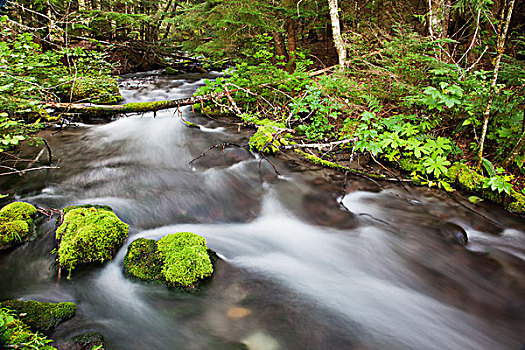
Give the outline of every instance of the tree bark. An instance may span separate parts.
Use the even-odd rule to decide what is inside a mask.
[[[498,36],[497,45],[497,54],[494,65],[493,77],[489,91],[489,97],[484,114],[484,120],[481,138],[480,139],[477,163],[477,168],[480,169],[481,167],[485,140],[487,132],[491,108],[495,97],[495,89],[496,85],[501,61],[504,51],[506,38],[512,15],[515,0],[510,0],[506,9],[506,16],[502,16],[502,26]]]
[[[346,50],[343,39],[341,35],[341,31],[339,18],[338,11],[338,5],[337,0],[328,0],[330,9],[330,14],[332,27],[332,31],[333,41],[338,54],[338,58],[341,68],[344,68],[347,55],[346,54]]]

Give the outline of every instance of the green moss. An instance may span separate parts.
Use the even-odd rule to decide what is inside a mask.
[[[145,281],[159,281],[166,282],[169,286],[178,287],[186,291],[195,290],[199,282],[213,274],[213,264],[217,258],[215,253],[207,248],[205,238],[186,231],[167,235],[157,242],[150,239],[140,238],[131,243],[124,259],[125,271],[130,275]]]
[[[145,281],[159,281],[164,279],[162,273],[163,260],[157,253],[157,242],[151,239],[139,238],[131,243],[128,247],[128,249],[124,259],[124,266],[126,273],[132,276]]]
[[[71,272],[77,265],[93,262],[98,262],[102,263],[112,259],[117,250],[123,243],[127,237],[129,229],[128,225],[124,223],[111,211],[90,207],[88,208],[77,208],[68,211],[64,218],[64,223],[56,230],[56,237],[59,241],[58,256],[58,260],[62,268],[66,268]]]
[[[168,67],[165,69],[165,73],[169,75],[174,75],[181,74],[181,71],[178,70],[172,67]]]
[[[2,307],[12,310],[16,316],[29,326],[32,331],[37,332],[47,333],[56,327],[61,322],[69,319],[74,316],[76,312],[76,308],[75,304],[70,302],[52,303],[33,301],[8,300],[1,303]]]
[[[122,100],[122,97],[119,90],[117,82],[113,79],[109,77],[81,77],[76,80],[74,84],[72,83],[63,85],[58,93],[61,97],[69,100],[70,96],[72,102],[80,101],[83,102],[89,102],[97,104],[114,104]]]
[[[74,209],[85,208],[94,208],[111,212],[113,212],[113,209],[109,206],[104,205],[88,204],[84,204],[86,205],[70,206],[64,207],[62,210],[63,214],[65,215],[70,211]]]
[[[33,219],[36,215],[37,211],[33,205],[23,202],[14,202],[7,205],[0,210],[0,250],[7,249],[24,242],[30,238],[34,230],[34,224]]]
[[[500,204],[507,203],[506,209],[512,212],[519,213],[525,212],[525,196],[513,190],[506,200],[504,193],[499,193],[483,186],[489,178],[479,175],[475,170],[469,168],[466,164],[460,163],[455,163],[449,168],[447,176],[451,181],[456,183],[462,188],[466,190],[477,194],[483,198]]]
[[[45,344],[52,342],[53,341],[38,333],[33,333],[26,324],[16,317],[14,313],[5,308],[0,308],[0,348],[10,348],[24,350],[34,349],[43,350],[56,350],[56,348]]]
[[[164,237],[158,242],[158,251],[164,263],[162,267],[162,273],[168,283],[175,285],[181,285],[185,287],[189,287],[199,280],[211,276],[213,272],[213,266],[210,260],[207,250],[206,242],[204,238],[189,232],[178,232],[180,233],[171,234]]]
[[[513,202],[510,203],[507,208],[510,211],[516,213],[525,213],[525,195],[519,193],[513,190],[512,194]]]

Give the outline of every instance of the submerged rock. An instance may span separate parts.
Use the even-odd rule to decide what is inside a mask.
[[[212,276],[213,272],[213,260],[217,258],[215,253],[207,248],[205,238],[190,232],[178,232],[164,237],[157,242],[150,239],[140,238],[131,243],[124,259],[124,267],[127,274],[145,281],[161,281],[170,286],[181,288],[188,291],[198,288],[200,282]]]
[[[30,238],[34,231],[34,225],[33,220],[37,212],[36,208],[31,204],[23,202],[14,202],[7,205],[0,210],[0,250],[2,250],[10,248],[27,241]]]
[[[466,231],[460,226],[451,222],[446,222],[441,228],[441,233],[443,237],[452,242],[458,244],[465,247],[468,243],[468,237]]]
[[[54,346],[59,350],[104,350],[105,342],[105,338],[101,333],[95,332],[87,332],[74,337],[70,340],[64,343],[58,344]]]
[[[61,322],[72,318],[76,312],[76,305],[71,302],[52,303],[46,302],[42,302],[31,300],[27,301],[13,300],[9,300],[0,303],[0,307],[12,310],[14,314],[34,332],[39,332],[47,334],[51,331]]]
[[[129,226],[120,220],[109,207],[81,206],[83,207],[67,207],[65,210],[64,222],[59,227],[56,232],[56,238],[59,242],[58,247],[58,260],[61,268],[67,268],[70,272],[79,265],[94,262],[102,263],[106,261],[112,260],[117,250],[127,238]]]

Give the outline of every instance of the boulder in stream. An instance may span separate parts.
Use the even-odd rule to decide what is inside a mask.
[[[79,265],[95,262],[102,263],[106,261],[112,260],[118,248],[122,246],[127,237],[129,230],[129,226],[120,220],[109,207],[101,206],[83,206],[79,207],[68,207],[64,209],[64,221],[58,228],[56,232],[56,238],[59,242],[58,247],[58,260],[61,268],[67,268],[69,273]]]
[[[47,334],[51,331],[61,322],[69,319],[75,315],[76,311],[76,305],[71,302],[64,302],[56,303],[42,302],[31,300],[27,301],[15,300],[8,300],[0,303],[1,307],[11,310],[14,314],[34,332],[39,332]]]
[[[31,204],[23,202],[14,202],[7,205],[0,210],[0,250],[2,250],[10,248],[27,241],[32,235],[34,231],[34,224],[33,220],[37,213],[36,208]]]
[[[174,234],[170,234],[157,241],[149,239],[140,238],[131,243],[124,259],[124,267],[127,274],[144,281],[156,281],[165,282],[168,286],[172,286],[186,291],[190,291],[198,289],[200,282],[212,276],[214,270],[213,263],[217,258],[216,254],[207,247],[205,239],[198,235],[188,232],[179,232]]]

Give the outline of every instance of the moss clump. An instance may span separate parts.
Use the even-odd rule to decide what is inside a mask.
[[[172,67],[168,67],[165,69],[165,73],[169,75],[175,75],[183,73],[181,71],[176,69]]]
[[[11,348],[25,350],[33,349],[46,350],[57,350],[53,347],[45,344],[49,343],[53,341],[38,333],[33,333],[26,324],[16,317],[14,313],[5,308],[0,308],[0,348]]]
[[[72,102],[80,101],[83,102],[89,102],[97,104],[114,104],[122,100],[122,97],[119,90],[117,82],[113,79],[109,77],[82,77],[77,79],[74,83],[64,84],[58,94],[62,97],[69,100],[70,97]]]
[[[6,249],[27,241],[31,236],[34,230],[34,224],[33,219],[36,215],[37,211],[33,205],[23,202],[14,202],[7,205],[0,210],[0,250]]]
[[[2,307],[12,310],[14,314],[26,324],[29,326],[32,331],[37,332],[48,333],[53,329],[61,322],[71,318],[76,314],[76,305],[70,302],[52,303],[33,301],[8,300],[1,303]]]
[[[179,284],[185,287],[189,287],[199,280],[211,276],[213,272],[213,266],[210,260],[207,250],[205,238],[189,232],[178,232],[180,233],[171,234],[164,237],[158,242],[158,251],[164,262],[162,269],[162,273],[168,283],[176,285]]]
[[[111,211],[104,209],[98,209],[94,207],[82,207],[69,210],[64,217],[64,223],[56,230],[56,237],[59,241],[58,254],[58,260],[61,267],[68,269],[70,273],[77,265],[93,262],[104,262],[112,259],[117,250],[123,243],[127,237],[129,229],[128,225],[124,223]]]
[[[139,238],[130,244],[124,259],[124,263],[125,271],[132,276],[145,281],[158,281],[163,280],[162,270],[163,260],[158,254],[157,249],[157,242],[152,239]]]
[[[212,260],[215,256],[215,253],[207,248],[205,238],[189,232],[178,232],[180,233],[170,234],[157,241],[141,238],[136,240],[129,246],[124,262],[125,269],[127,273],[142,280],[149,281],[164,281],[170,286],[178,287],[188,291],[196,288],[198,282],[209,277],[213,274],[213,265]]]

